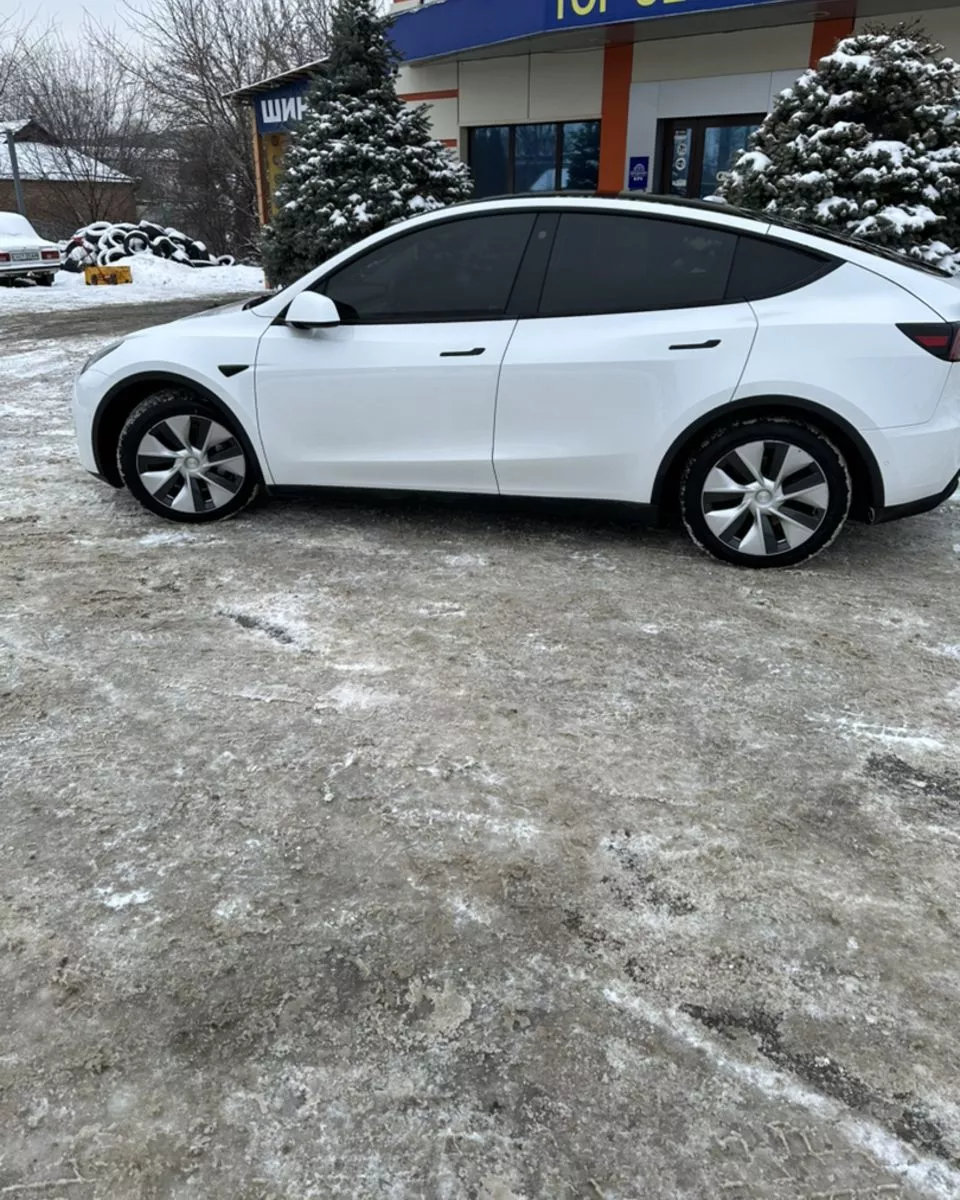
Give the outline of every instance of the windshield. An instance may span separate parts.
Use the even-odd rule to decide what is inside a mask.
[[[29,222],[26,218],[16,213],[0,212],[0,236],[32,237],[37,238],[36,234]]]

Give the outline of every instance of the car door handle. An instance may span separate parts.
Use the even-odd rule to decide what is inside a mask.
[[[440,357],[473,357],[481,355],[485,352],[485,347],[476,347],[469,350],[454,350],[444,351],[440,353]]]
[[[668,347],[672,351],[703,349],[710,349],[715,348],[721,344],[721,339],[715,338],[700,343],[682,344],[675,344]]]

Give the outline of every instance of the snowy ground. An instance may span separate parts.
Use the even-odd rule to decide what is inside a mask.
[[[120,260],[119,265],[130,265],[134,281],[127,285],[105,286],[87,286],[83,274],[59,271],[52,287],[0,286],[0,314],[53,310],[101,308],[106,305],[126,305],[184,298],[254,293],[265,289],[262,269],[247,266],[195,268],[149,255],[140,255]]]
[[[42,329],[4,350],[0,403],[4,482],[0,492],[0,1194],[92,1198],[438,1198],[586,1200],[956,1198],[960,1193],[960,898],[960,505],[887,528],[854,527],[813,567],[780,574],[742,574],[701,557],[679,537],[616,524],[493,513],[477,505],[273,504],[212,530],[178,530],[84,475],[76,465],[66,400],[70,374],[99,339],[68,334],[43,341]]]

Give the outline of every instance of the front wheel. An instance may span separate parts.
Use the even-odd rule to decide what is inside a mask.
[[[247,506],[258,492],[258,472],[249,449],[233,422],[189,393],[170,390],[151,396],[135,408],[123,427],[118,446],[118,463],[123,481],[133,495],[150,511],[173,521],[196,523],[226,519]]]
[[[715,557],[737,565],[759,568],[792,566],[812,557],[832,542],[844,524],[850,508],[852,492],[850,474],[843,456],[828,438],[817,429],[787,418],[733,422],[713,433],[688,459],[681,485],[681,507],[684,524],[695,543]]]

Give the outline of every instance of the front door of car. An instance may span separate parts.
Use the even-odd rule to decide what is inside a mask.
[[[501,364],[516,322],[507,315],[509,299],[535,219],[532,212],[459,217],[404,233],[359,255],[313,286],[335,301],[343,323],[333,328],[301,330],[279,323],[272,326],[260,341],[256,369],[258,421],[269,467],[277,485],[369,487],[496,493],[492,454],[496,391]]]
[[[565,212],[560,218],[536,316],[520,320],[503,363],[498,397],[494,460],[500,491],[509,494],[648,502],[665,448],[696,416],[731,400],[747,361],[758,324],[748,302],[724,303],[738,238],[736,232],[690,221],[607,212]]]

